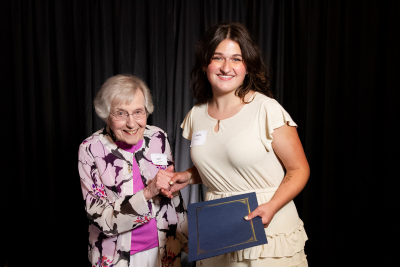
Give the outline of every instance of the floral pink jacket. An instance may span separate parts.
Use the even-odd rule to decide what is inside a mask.
[[[143,194],[143,189],[134,194],[131,168],[133,160],[137,161],[144,185],[158,173],[158,166],[152,165],[151,154],[156,153],[166,154],[168,158],[168,165],[173,163],[172,155],[166,133],[154,126],[147,125],[144,134],[144,141],[142,146],[134,155],[118,148],[104,129],[97,132],[82,142],[79,148],[79,155],[78,166],[85,207],[89,221],[89,259],[93,266],[128,267],[130,256],[131,230],[146,223],[152,218],[156,218],[158,231],[159,249],[162,266],[180,266],[181,251],[187,252],[187,216],[185,207],[180,193],[176,194],[173,199],[157,196],[150,200],[152,207],[152,213]]]

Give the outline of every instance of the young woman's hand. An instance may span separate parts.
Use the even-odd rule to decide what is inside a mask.
[[[267,228],[272,219],[276,213],[277,212],[276,208],[271,205],[273,204],[267,203],[266,203],[259,206],[252,212],[243,218],[246,220],[250,220],[257,216],[258,216],[262,218],[262,222],[264,226],[264,228]]]

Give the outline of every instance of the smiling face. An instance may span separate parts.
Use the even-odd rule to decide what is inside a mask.
[[[133,145],[137,144],[143,137],[144,132],[147,121],[146,115],[141,119],[135,119],[131,114],[125,119],[119,119],[114,116],[110,114],[108,120],[108,125],[115,135],[118,141],[124,142],[128,144]],[[137,89],[134,96],[133,100],[128,104],[126,103],[112,104],[110,112],[116,115],[118,111],[125,111],[132,114],[136,111],[146,111],[144,97],[142,91],[139,89]]]
[[[207,76],[212,88],[214,94],[223,94],[233,92],[242,84],[246,74],[246,69],[245,65],[243,61],[241,50],[237,43],[229,39],[225,39],[220,43],[216,49],[206,70]]]

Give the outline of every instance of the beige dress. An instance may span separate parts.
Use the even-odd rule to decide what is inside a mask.
[[[271,199],[284,177],[284,169],[274,152],[271,145],[273,139],[271,134],[275,129],[287,124],[291,126],[297,126],[288,114],[277,101],[257,92],[250,104],[246,104],[235,116],[220,121],[218,133],[214,131],[217,120],[209,116],[207,110],[207,104],[193,107],[181,125],[184,137],[191,141],[194,133],[202,133],[205,138],[200,144],[192,142],[191,147],[191,156],[194,164],[198,170],[203,182],[208,188],[206,195],[206,201],[251,192],[256,192],[258,203],[262,204],[267,202]],[[304,252],[305,241],[308,239],[293,201],[290,202],[277,212],[270,224],[265,230],[267,236],[268,244],[237,251],[197,262],[198,266],[307,266],[307,261]]]

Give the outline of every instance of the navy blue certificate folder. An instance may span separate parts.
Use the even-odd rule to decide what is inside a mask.
[[[188,205],[189,243],[189,262],[203,259],[235,251],[267,243],[267,240],[261,218],[258,216],[249,221],[243,220],[245,216],[258,207],[258,204],[255,193],[247,193],[245,194],[214,200],[191,204]]]

